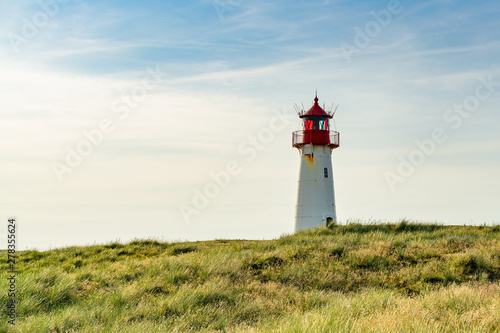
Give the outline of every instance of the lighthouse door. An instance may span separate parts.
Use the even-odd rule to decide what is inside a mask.
[[[326,227],[328,227],[332,226],[334,222],[332,217],[327,217],[326,220]]]

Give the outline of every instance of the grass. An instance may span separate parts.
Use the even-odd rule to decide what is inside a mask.
[[[445,226],[434,224],[419,224],[402,221],[398,224],[351,224],[311,230],[269,241],[223,240],[183,243],[165,243],[152,240],[136,240],[127,244],[115,243],[83,247],[70,247],[43,252],[33,251],[18,252],[17,264],[17,321],[14,327],[8,324],[7,307],[3,305],[0,311],[0,332],[168,332],[500,332],[500,227]],[[0,304],[8,304],[7,255],[2,250],[1,261]]]

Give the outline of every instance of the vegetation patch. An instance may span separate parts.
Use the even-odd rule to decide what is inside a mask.
[[[270,257],[255,259],[257,260],[252,260],[249,264],[248,262],[248,267],[253,270],[260,270],[266,268],[276,267],[280,266],[284,264],[284,260],[276,256],[268,256]]]
[[[180,246],[176,246],[171,249],[170,248],[169,254],[175,256],[192,252],[196,251],[196,247],[192,246],[186,246],[178,245]]]
[[[17,264],[17,319],[15,327],[7,326],[8,314],[5,306],[0,311],[0,332],[306,332],[497,332],[499,327],[500,289],[500,234],[498,226],[490,227],[443,226],[435,224],[420,224],[403,221],[395,224],[365,224],[359,223],[309,230],[267,241],[227,240],[184,243],[171,243],[154,240],[135,240],[127,244],[114,243],[84,247],[71,247],[46,251],[19,251]],[[2,250],[0,289],[8,290],[6,251]],[[0,304],[7,304],[7,294],[0,292]]]

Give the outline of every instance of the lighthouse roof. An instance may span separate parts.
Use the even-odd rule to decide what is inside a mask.
[[[309,117],[321,117],[332,118],[332,115],[328,114],[324,109],[320,107],[318,103],[319,99],[318,100],[317,94],[314,100],[314,105],[306,112],[304,112],[300,114],[300,118]]]

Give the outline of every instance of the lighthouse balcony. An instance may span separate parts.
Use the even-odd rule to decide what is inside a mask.
[[[306,144],[327,145],[334,149],[339,147],[339,132],[334,131],[322,130],[301,130],[293,132],[292,138],[292,146],[297,148],[301,146]]]

